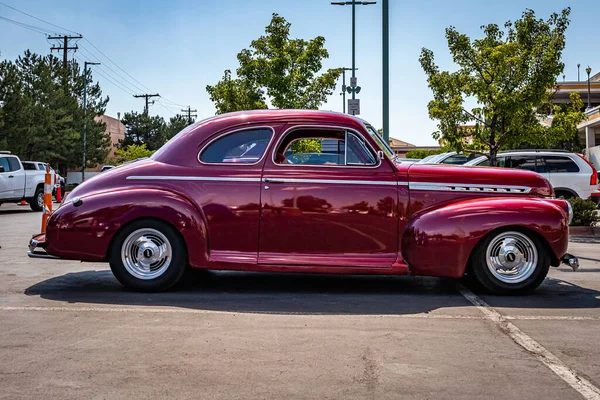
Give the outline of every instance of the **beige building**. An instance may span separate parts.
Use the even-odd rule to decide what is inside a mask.
[[[110,134],[111,146],[110,152],[107,157],[107,161],[115,158],[115,152],[118,147],[119,142],[125,138],[125,125],[118,119],[106,115],[102,115],[95,118],[96,121],[104,122],[106,126],[106,133]],[[81,183],[82,178],[80,169],[73,169],[68,171],[67,176],[67,183]],[[99,173],[103,165],[101,164],[93,168],[86,168],[86,178],[87,179]]]

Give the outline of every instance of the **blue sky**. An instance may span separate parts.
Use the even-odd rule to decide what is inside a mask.
[[[308,39],[320,35],[325,36],[330,58],[324,62],[324,68],[351,66],[351,7],[332,6],[328,0],[202,0],[190,1],[128,0],[114,1],[64,0],[60,2],[44,0],[0,0],[5,3],[50,22],[81,33],[125,71],[146,87],[167,98],[150,108],[151,112],[168,118],[181,109],[173,103],[195,107],[201,118],[213,115],[215,110],[205,90],[205,85],[217,83],[225,69],[236,70],[236,54],[263,33],[274,11],[292,23],[292,36]],[[427,0],[413,1],[390,0],[390,130],[391,136],[419,145],[436,144],[430,135],[435,129],[435,122],[429,119],[426,106],[432,96],[418,61],[421,48],[426,47],[434,51],[438,64],[444,69],[452,69],[443,30],[451,24],[473,37],[480,36],[480,25],[517,19],[525,8],[534,9],[538,16],[544,17],[567,6],[572,6],[571,23],[567,35],[567,46],[563,55],[567,80],[577,80],[577,62],[582,64],[582,74],[588,63],[596,73],[600,68],[600,53],[594,32],[598,19],[589,2],[578,1],[575,5],[560,1],[505,1],[499,2],[466,0],[438,1]],[[381,126],[381,4],[357,7],[357,74],[361,92],[361,116],[376,126]],[[128,80],[125,90],[115,85],[99,74],[94,75],[111,98],[106,114],[113,116],[132,110],[142,111],[144,101],[131,97],[133,92],[140,93],[144,88],[105,59],[99,72],[117,81]],[[0,49],[2,58],[14,59],[26,49],[46,54],[50,46],[43,35],[0,21]],[[0,16],[51,29],[55,29],[0,5]],[[322,108],[337,111],[343,110],[339,87]],[[77,54],[77,58],[94,60],[93,53],[102,58],[88,42],[81,42],[82,48]]]

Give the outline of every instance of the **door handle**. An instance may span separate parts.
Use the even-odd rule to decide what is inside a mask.
[[[264,181],[266,183],[283,183],[286,182],[282,179],[269,178],[265,178]]]
[[[14,178],[14,175],[9,175],[8,178]]]

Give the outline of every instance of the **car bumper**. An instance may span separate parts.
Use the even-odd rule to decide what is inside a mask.
[[[43,233],[37,235],[33,236],[29,243],[29,250],[26,254],[31,258],[57,259],[60,257],[53,256],[47,253],[46,248],[46,235]]]

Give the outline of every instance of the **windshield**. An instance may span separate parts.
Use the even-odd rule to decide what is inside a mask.
[[[396,156],[392,149],[390,148],[389,144],[386,144],[379,134],[373,127],[369,125],[365,125],[369,134],[377,144],[382,151],[391,159],[397,158],[396,157]]]

